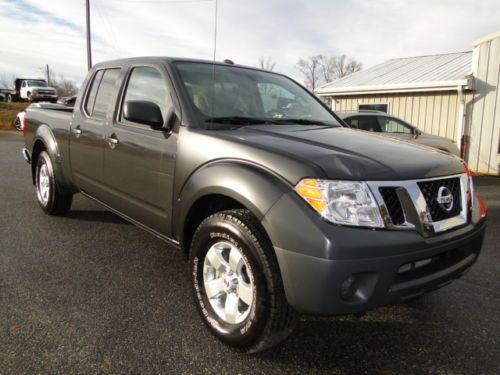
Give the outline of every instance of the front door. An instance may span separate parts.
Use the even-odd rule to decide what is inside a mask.
[[[166,236],[171,237],[171,217],[173,181],[177,143],[177,128],[172,132],[152,129],[150,126],[129,121],[123,118],[121,109],[126,101],[137,100],[148,101],[157,104],[162,112],[164,123],[168,120],[169,115],[173,110],[171,93],[173,92],[167,73],[162,66],[132,66],[128,75],[128,81],[122,96],[120,108],[111,125],[106,128],[106,136],[107,142],[104,154],[104,178],[108,192],[104,202],[133,219]]]
[[[26,81],[22,81],[20,89],[20,96],[22,99],[26,99],[28,98],[27,93],[27,83]]]
[[[401,140],[410,141],[414,138],[413,132],[413,128],[401,121],[397,119],[391,117],[383,116],[376,116],[382,132],[393,137]]]
[[[103,181],[103,162],[105,142],[104,133],[105,126],[113,111],[117,88],[117,81],[120,69],[114,69],[99,70],[95,72],[80,109],[80,115],[73,118],[70,133],[70,154],[73,177],[80,189],[98,199],[102,199]]]

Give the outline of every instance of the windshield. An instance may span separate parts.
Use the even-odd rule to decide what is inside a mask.
[[[28,81],[28,86],[31,87],[47,87],[47,84],[43,81]]]
[[[308,125],[340,125],[333,115],[326,109],[308,92],[291,80],[281,75],[250,69],[231,66],[225,66],[200,63],[183,62],[175,64],[192,103],[204,120],[204,127],[209,127],[212,123],[237,125],[258,124],[285,124],[294,123]]]

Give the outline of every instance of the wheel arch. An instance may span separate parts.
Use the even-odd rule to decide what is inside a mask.
[[[179,218],[174,224],[174,233],[184,251],[188,251],[194,232],[203,219],[213,213],[227,209],[242,208],[248,209],[259,221],[281,196],[293,187],[279,176],[257,165],[240,161],[223,160],[203,166],[193,173],[184,185],[177,199],[174,216]]]
[[[32,180],[35,184],[35,179],[36,165],[38,161],[39,156],[42,151],[46,151],[52,159],[53,163],[54,174],[59,181],[64,181],[60,160],[60,156],[56,139],[52,131],[48,125],[42,123],[37,129],[35,133],[33,145],[31,154],[32,156],[31,166],[32,172]]]

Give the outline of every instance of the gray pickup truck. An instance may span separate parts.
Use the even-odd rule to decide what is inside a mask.
[[[410,299],[438,288],[463,275],[478,258],[485,231],[486,207],[473,191],[472,179],[466,165],[457,157],[409,143],[349,129],[332,111],[299,84],[280,74],[227,63],[156,57],[119,60],[98,64],[88,74],[73,109],[42,104],[27,109],[24,128],[25,140],[24,157],[30,164],[38,203],[47,214],[62,215],[69,211],[74,194],[79,192],[186,253],[189,260],[189,272],[196,306],[210,331],[225,343],[249,353],[264,350],[286,338],[294,328],[298,313],[328,315],[360,314],[376,307]]]

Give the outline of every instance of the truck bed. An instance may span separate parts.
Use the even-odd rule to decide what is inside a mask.
[[[26,110],[26,123],[24,133],[25,145],[28,150],[32,150],[38,134],[49,133],[53,134],[53,145],[57,148],[59,156],[61,162],[60,166],[69,176],[69,138],[73,113],[73,108],[64,106],[59,104],[45,103],[37,103],[29,106]]]

